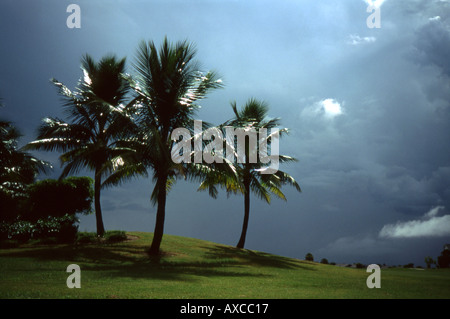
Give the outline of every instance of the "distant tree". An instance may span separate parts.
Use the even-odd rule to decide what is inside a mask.
[[[311,253],[307,253],[305,257],[305,260],[308,261],[314,261],[314,258],[312,254]]]
[[[432,264],[436,264],[436,262],[432,257],[428,256],[424,258],[424,260],[426,264],[428,269],[430,269]]]
[[[320,262],[320,263],[325,264],[329,264],[327,259],[326,258],[322,258]]]
[[[440,268],[450,268],[450,250],[446,249],[444,249],[441,253],[441,254],[438,258],[437,263]]]

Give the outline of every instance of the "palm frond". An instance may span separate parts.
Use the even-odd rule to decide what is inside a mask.
[[[106,188],[120,185],[127,181],[141,177],[148,177],[148,173],[146,167],[141,163],[135,163],[131,164],[125,164],[118,167],[104,180],[102,184],[102,188]]]
[[[271,200],[271,197],[266,185],[256,178],[252,178],[250,185],[250,190],[259,198],[270,204]]]

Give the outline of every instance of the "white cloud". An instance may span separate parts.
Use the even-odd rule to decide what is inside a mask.
[[[438,21],[442,18],[440,16],[436,16],[428,19],[431,21]]]
[[[319,104],[324,112],[325,116],[329,118],[333,118],[342,114],[343,112],[342,107],[340,103],[333,99],[327,98],[329,99],[322,100]]]
[[[433,208],[425,214],[425,217],[432,218],[436,216],[442,208],[443,209],[445,208],[442,206],[438,206]]]
[[[381,5],[386,1],[384,0],[364,0],[364,1],[367,5],[376,7],[377,8],[381,7]]]
[[[349,41],[346,43],[353,45],[357,45],[367,43],[372,43],[376,41],[376,38],[374,37],[360,37],[359,35],[355,35],[353,34],[349,36]]]
[[[423,218],[419,220],[413,220],[405,222],[398,222],[395,224],[389,224],[384,226],[379,233],[379,237],[392,238],[406,238],[429,237],[445,236],[450,235],[450,215],[437,216],[440,210],[445,209],[441,205],[433,208],[425,214]]]
[[[314,117],[318,116],[330,119],[343,114],[343,109],[341,103],[332,98],[328,98],[319,101],[305,108],[302,112],[302,116],[310,117]]]

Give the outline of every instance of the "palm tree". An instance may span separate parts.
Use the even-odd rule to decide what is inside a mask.
[[[245,160],[241,163],[235,162],[238,179],[226,178],[223,174],[219,175],[210,175],[206,177],[200,185],[199,190],[209,190],[211,197],[216,197],[218,193],[216,185],[224,187],[228,193],[240,193],[244,194],[244,217],[241,235],[236,247],[239,248],[244,248],[249,219],[250,209],[250,193],[252,192],[260,198],[270,204],[272,194],[284,200],[287,200],[284,194],[281,190],[282,185],[287,184],[293,186],[300,192],[301,188],[292,176],[280,170],[268,174],[264,171],[269,167],[263,163],[260,158],[254,164],[250,159],[250,153],[259,154],[259,144],[255,144],[252,150],[249,142],[245,144]],[[251,98],[241,110],[237,109],[236,103],[232,103],[232,108],[235,115],[235,118],[221,125],[222,129],[229,126],[246,130],[254,129],[256,131],[263,129],[275,129],[279,124],[279,119],[267,119],[268,107],[266,103]],[[277,155],[279,163],[292,162],[296,161],[295,158],[284,155]],[[276,136],[272,133],[265,137],[265,143],[270,146],[271,140]],[[235,150],[236,139],[231,140],[228,136],[225,141]],[[289,131],[284,128],[277,131],[280,137]]]
[[[38,159],[32,156],[23,150],[18,148],[18,140],[22,135],[12,122],[2,119],[0,122],[0,213],[0,221],[10,221],[15,219],[19,215],[24,212],[22,208],[23,201],[27,196],[27,186],[34,182],[39,173],[47,173],[51,167],[50,163]],[[3,105],[0,97],[0,106],[4,106]]]
[[[18,149],[17,145],[20,137],[22,136],[20,132],[10,121],[0,120],[0,190],[10,193],[13,197],[22,195],[25,190],[24,186],[34,182],[37,175],[42,172],[46,173],[51,166],[48,162],[37,159],[26,152],[22,149]]]
[[[210,71],[205,73],[201,72],[199,66],[194,60],[196,49],[186,41],[171,43],[165,38],[159,51],[152,41],[142,42],[139,47],[134,68],[136,72],[136,77],[130,80],[136,95],[137,102],[134,107],[135,117],[138,127],[134,140],[136,154],[140,156],[134,172],[129,164],[121,170],[129,177],[137,172],[143,173],[150,169],[153,180],[155,184],[151,196],[152,203],[157,206],[157,212],[153,238],[151,246],[148,251],[149,255],[159,255],[164,230],[166,199],[168,192],[178,176],[186,177],[195,175],[207,169],[200,164],[176,163],[172,161],[171,154],[174,143],[171,137],[171,132],[177,128],[185,128],[192,129],[193,123],[193,116],[199,107],[196,102],[201,99],[205,98],[207,93],[222,86],[215,72]],[[122,178],[121,173],[119,169],[116,175]]]
[[[94,171],[94,194],[97,235],[102,236],[105,231],[102,215],[100,200],[100,193],[102,185],[102,179],[112,173],[117,166],[123,163],[122,157],[131,150],[124,143],[124,137],[133,123],[132,119],[127,112],[127,107],[123,104],[128,97],[129,85],[124,75],[125,69],[125,58],[119,60],[113,55],[104,56],[97,64],[90,55],[85,54],[80,62],[83,75],[74,93],[62,83],[52,78],[53,84],[59,88],[59,93],[63,98],[63,106],[69,121],[49,117],[44,119],[42,125],[39,129],[37,139],[27,145],[28,149],[52,151],[57,150],[64,152],[60,157],[61,164],[65,165],[60,178],[65,178],[68,174],[76,173],[82,168],[87,168]]]

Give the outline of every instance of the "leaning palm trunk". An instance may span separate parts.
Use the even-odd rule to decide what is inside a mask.
[[[238,243],[236,247],[241,249],[244,248],[245,242],[248,226],[250,207],[250,190],[249,183],[245,183],[244,187],[245,191],[244,198],[244,218],[242,230],[240,238]]]
[[[160,251],[160,247],[162,240],[164,231],[165,211],[167,192],[166,188],[167,180],[167,176],[163,176],[157,179],[158,195],[157,200],[158,202],[156,219],[153,237],[152,243],[148,253],[151,255],[158,255]]]

